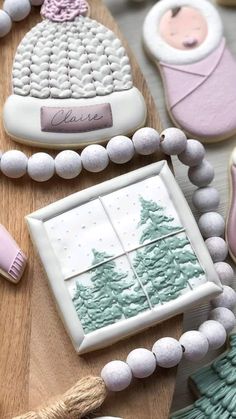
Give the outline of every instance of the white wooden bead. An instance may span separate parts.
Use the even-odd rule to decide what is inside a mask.
[[[11,29],[12,25],[12,21],[9,15],[4,10],[0,10],[0,38],[3,37],[9,33]]]
[[[222,284],[230,286],[232,284],[234,277],[234,272],[232,268],[228,263],[224,262],[218,262],[214,264],[214,266],[216,271]]]
[[[199,330],[207,339],[209,344],[209,348],[210,350],[214,350],[218,349],[223,346],[226,340],[227,336],[225,329],[222,324],[214,320],[208,320],[201,324],[200,328],[199,326]]]
[[[25,154],[20,151],[16,150],[11,150],[4,153],[1,158],[1,170],[4,175],[10,178],[19,178],[25,175],[27,171],[27,166],[28,160]]]
[[[209,344],[207,338],[201,332],[197,331],[188,331],[182,335],[179,341],[180,343],[184,348],[183,357],[190,361],[199,361],[204,358],[204,357],[207,353],[209,348]]]
[[[55,167],[54,160],[49,154],[41,152],[40,152],[31,156],[28,161],[28,174],[31,178],[32,179],[38,182],[44,182],[52,178],[55,172]]]
[[[228,333],[235,327],[236,323],[236,321],[234,313],[230,310],[224,307],[219,307],[215,308],[210,312],[209,317],[210,320],[214,320],[222,324],[224,327],[227,333]]]
[[[81,156],[83,167],[87,170],[91,172],[99,172],[103,170],[107,167],[109,163],[109,159],[108,154],[105,148],[100,145],[95,144],[87,146],[83,151],[82,150]]]
[[[148,377],[153,374],[156,368],[156,360],[154,354],[150,351],[146,349],[142,348],[137,348],[129,353],[126,362],[129,366],[131,370],[134,377],[139,378],[144,378]]]
[[[190,167],[199,165],[202,161],[205,155],[205,149],[203,145],[198,141],[193,139],[188,139],[186,147],[184,151],[178,155],[179,160],[184,164]]]
[[[183,351],[181,345],[176,339],[169,337],[164,337],[166,338],[162,338],[155,342],[154,346],[153,346],[152,350],[156,357],[157,365],[164,368],[170,368],[174,367],[179,364],[181,360],[183,355]]]
[[[213,307],[225,307],[231,310],[236,306],[236,293],[231,287],[227,286],[223,286],[223,292],[218,296],[212,300],[212,303]]]
[[[203,187],[206,186],[211,183],[214,178],[214,170],[212,166],[208,161],[204,159],[199,165],[192,167],[189,168],[188,172],[189,180],[195,185],[199,187]]]
[[[160,145],[161,149],[165,154],[170,155],[177,155],[183,152],[185,149],[187,145],[187,140],[186,136],[183,131],[177,128],[172,127],[165,130],[161,133],[160,138]]]
[[[207,212],[200,217],[198,223],[199,228],[203,237],[205,238],[214,237],[218,237],[223,236],[225,228],[225,224],[224,219],[219,213],[215,212]]]
[[[76,152],[71,150],[64,150],[57,155],[55,159],[55,168],[57,175],[64,179],[72,179],[77,177],[80,173],[82,169],[82,164],[80,155]]]
[[[220,202],[220,198],[219,193],[216,188],[208,186],[209,187],[205,187],[197,189],[193,194],[192,200],[193,204],[198,211],[203,213],[217,210],[218,207]]]
[[[217,262],[221,262],[225,260],[227,256],[228,252],[228,246],[226,242],[220,237],[209,237],[205,242],[206,245],[214,263]]]
[[[160,136],[158,132],[155,129],[147,127],[144,127],[135,132],[135,133],[132,138],[132,139],[134,146],[136,152],[141,155],[148,155],[152,154],[158,150],[160,146]]]
[[[130,367],[126,363],[121,361],[115,360],[116,361],[112,361],[105,365],[101,372],[101,377],[104,381],[106,386],[109,391],[118,392],[123,390],[127,388],[130,384],[132,380],[132,373]]]
[[[108,143],[106,148],[108,153],[108,155],[111,161],[117,164],[123,164],[131,160],[134,155],[135,152],[134,147],[132,140],[125,136],[119,136],[113,137]]]
[[[11,18],[12,20],[17,22],[22,20],[26,18],[29,14],[31,10],[31,5],[29,1],[30,0],[5,0],[3,4],[3,10],[7,12]]]
[[[34,6],[41,6],[44,2],[44,0],[30,0],[31,5]]]

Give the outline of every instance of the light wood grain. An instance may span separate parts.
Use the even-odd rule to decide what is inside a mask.
[[[77,380],[87,374],[97,374],[106,362],[113,359],[125,359],[131,349],[141,346],[149,348],[159,336],[179,336],[181,331],[182,317],[180,316],[135,337],[131,338],[104,350],[81,357],[77,356],[60,320],[43,271],[29,238],[24,220],[25,215],[71,193],[160,159],[160,154],[149,158],[136,158],[133,162],[122,167],[111,165],[104,173],[95,175],[84,173],[76,180],[67,182],[55,179],[44,185],[37,184],[25,179],[13,182],[2,176],[0,185],[1,197],[0,209],[1,213],[1,223],[7,227],[29,257],[28,268],[20,284],[16,287],[4,280],[0,280],[0,376],[1,380],[0,393],[0,417],[9,419],[13,416],[32,408],[63,392]],[[158,372],[150,379],[134,383],[130,389],[124,393],[109,397],[100,413],[123,417],[124,419],[167,418],[174,388],[176,370]],[[17,46],[25,33],[41,19],[36,8],[28,19],[15,25],[10,35],[0,42],[0,65],[1,111],[4,102],[11,91],[10,83],[13,57]],[[146,83],[133,56],[129,50],[132,66],[135,85],[143,92],[149,110],[147,125],[160,129],[160,121],[153,100],[148,91]],[[93,0],[91,4],[92,16],[112,29],[121,36],[116,25],[100,0]],[[16,144],[6,135],[1,124],[1,146],[3,150],[17,148],[24,151],[29,155],[35,150]]]

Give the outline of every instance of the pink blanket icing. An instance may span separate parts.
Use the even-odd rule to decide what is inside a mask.
[[[162,62],[160,64],[163,76],[168,104],[169,109],[175,122],[193,136],[204,138],[213,139],[229,136],[236,130],[236,62],[225,44],[225,39],[223,39],[218,48],[215,50],[206,58],[193,64],[183,65],[173,65]]]

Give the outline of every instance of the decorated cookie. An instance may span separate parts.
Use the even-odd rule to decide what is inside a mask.
[[[211,364],[194,373],[191,378],[191,384],[200,399],[196,401],[193,405],[171,415],[171,419],[193,419],[234,418],[236,415],[236,396],[235,398],[236,384],[236,335],[235,333],[230,336],[230,348],[226,353],[222,355]]]
[[[236,148],[235,148],[231,156],[229,172],[230,180],[230,200],[226,232],[226,238],[228,243],[230,255],[236,263]]]
[[[24,272],[26,264],[26,257],[14,240],[5,228],[0,224],[0,274],[8,280],[14,283],[18,283],[20,280]]]
[[[183,311],[194,304],[208,299],[221,292],[221,287],[211,259],[192,214],[166,162],[162,161],[119,177],[68,197],[28,216],[27,221],[33,242],[39,253],[60,312],[76,350],[81,353],[102,348],[151,326]]]
[[[44,20],[35,27],[24,37],[17,50],[13,66],[13,93],[6,101],[3,114],[5,128],[8,134],[20,142],[39,147],[56,148],[77,148],[90,143],[105,141],[114,135],[131,133],[139,127],[144,125],[146,118],[146,107],[142,94],[133,85],[131,70],[129,59],[124,48],[112,31],[87,16],[89,6],[85,0],[45,0],[41,12]]]
[[[146,48],[159,67],[164,84],[167,106],[171,117],[175,124],[183,129],[190,136],[208,142],[220,141],[236,133],[236,121],[234,111],[236,104],[236,62],[226,45],[223,35],[223,29],[220,17],[214,6],[207,0],[193,0],[189,1],[183,0],[163,0],[156,3],[148,14],[144,22],[143,35]]]

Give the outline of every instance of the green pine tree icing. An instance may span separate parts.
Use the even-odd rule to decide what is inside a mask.
[[[76,281],[76,286],[73,296],[73,302],[85,332],[88,333],[125,319],[135,316],[140,313],[150,309],[150,302],[153,307],[161,303],[169,301],[178,297],[183,289],[187,286],[189,280],[198,277],[204,273],[194,253],[189,246],[189,240],[184,233],[179,234],[181,227],[174,224],[174,218],[165,214],[165,209],[153,201],[149,201],[140,197],[141,210],[139,223],[137,228],[141,230],[140,244],[147,244],[135,252],[133,259],[133,265],[137,276],[129,272],[123,272],[118,268],[116,259],[109,260],[112,256],[94,249],[92,251],[92,265],[97,265],[89,272],[91,285],[87,286],[81,284],[79,280]],[[148,244],[148,243],[158,238],[157,242]],[[162,239],[160,238],[172,234]]]
[[[175,218],[165,215],[164,208],[160,206],[155,202],[146,200],[140,197],[141,209],[141,219],[138,227],[143,229],[140,240],[140,244],[174,233],[174,235],[146,246],[137,251],[133,263],[138,276],[143,284],[153,306],[154,305],[169,301],[178,297],[183,289],[188,285],[188,281],[193,278],[198,277],[204,273],[194,252],[187,247],[190,243],[186,235],[177,235],[182,228],[173,224]]]
[[[191,378],[197,388],[201,398],[191,406],[176,413],[172,414],[171,419],[232,419],[236,417],[236,334],[232,334],[230,338],[231,349],[222,356],[216,360],[210,365],[196,372]]]
[[[114,323],[122,319],[133,317],[143,310],[148,309],[148,303],[145,295],[142,289],[137,289],[135,279],[128,279],[128,272],[121,272],[116,269],[116,264],[115,260],[111,260],[91,270],[91,281],[93,285],[89,287],[81,285],[79,281],[76,282],[76,288],[73,297],[73,302],[85,332],[88,333]],[[111,255],[93,249],[93,259],[92,264],[96,265],[109,259]]]

